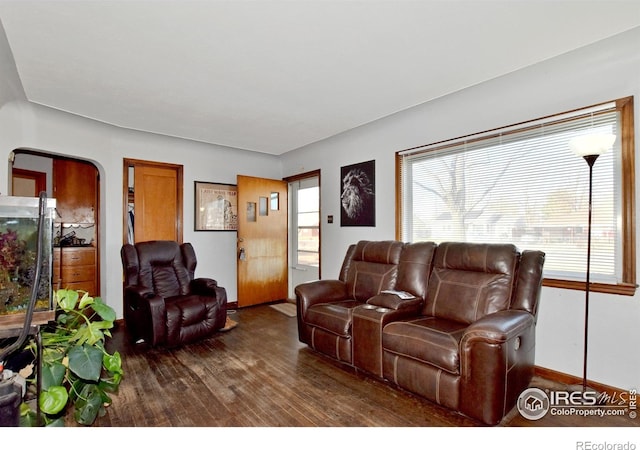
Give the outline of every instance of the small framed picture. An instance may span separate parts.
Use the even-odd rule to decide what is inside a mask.
[[[237,231],[238,216],[237,201],[237,186],[235,185],[195,181],[195,214],[194,227],[195,231]]]

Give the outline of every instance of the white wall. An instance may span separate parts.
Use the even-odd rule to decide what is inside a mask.
[[[287,154],[282,158],[284,176],[320,168],[322,184],[322,278],[336,278],[347,245],[360,239],[393,239],[395,235],[395,152],[401,150],[561,112],[631,95],[635,95],[636,136],[640,119],[640,27],[585,48],[438,99]],[[640,387],[640,334],[637,329],[640,312],[640,296],[591,294],[588,379],[621,388]],[[582,377],[584,291],[543,288],[537,330],[536,365]],[[373,228],[340,228],[339,207],[340,166],[376,159],[376,192],[377,226]],[[327,215],[334,215],[334,224],[327,224]]]
[[[17,148],[30,148],[56,155],[70,156],[93,162],[99,170],[101,191],[100,206],[101,228],[101,294],[122,318],[122,269],[119,252],[123,241],[122,210],[123,158],[143,159],[184,165],[184,241],[193,243],[198,259],[196,276],[211,276],[227,289],[229,301],[237,301],[235,261],[236,232],[194,232],[194,181],[207,181],[236,184],[236,173],[271,178],[281,178],[281,167],[277,158],[264,154],[237,150],[118,128],[47,108],[18,101],[0,107],[0,156],[0,174],[9,173],[8,159],[11,151]],[[7,178],[1,177],[0,190],[5,193],[9,190]]]

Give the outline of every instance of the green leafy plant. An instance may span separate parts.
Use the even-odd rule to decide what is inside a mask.
[[[73,416],[76,422],[85,425],[92,425],[98,417],[106,414],[106,407],[111,404],[111,398],[109,394],[117,391],[123,375],[121,356],[117,351],[110,355],[105,348],[105,339],[111,336],[110,330],[115,319],[115,311],[98,297],[90,297],[87,292],[62,289],[54,293],[56,304],[56,320],[54,324],[41,332],[42,346],[42,367],[41,382],[42,390],[38,399],[45,426],[63,426],[65,416],[70,405],[73,405]],[[35,412],[25,404],[22,410],[23,425],[32,425],[35,421]],[[34,342],[31,349],[35,350]]]

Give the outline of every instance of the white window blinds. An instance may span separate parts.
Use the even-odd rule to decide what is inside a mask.
[[[542,250],[546,253],[545,277],[580,280],[585,277],[588,215],[589,169],[584,159],[572,153],[569,146],[570,139],[581,134],[596,133],[619,134],[619,116],[614,102],[583,110],[430,146],[410,150],[401,153],[402,240],[411,241],[429,241],[510,242],[522,249]],[[619,138],[611,151],[600,156],[593,168],[593,190],[591,264],[591,280],[612,283],[620,282],[622,265],[620,235],[621,193],[620,180],[621,164]]]

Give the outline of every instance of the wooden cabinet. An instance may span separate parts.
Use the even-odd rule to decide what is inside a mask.
[[[98,295],[97,289],[96,256],[96,247],[54,247],[53,264],[53,283],[54,289],[70,289],[87,291],[92,296]]]
[[[56,220],[62,223],[85,224],[94,224],[96,219],[98,176],[97,169],[91,164],[80,161],[60,159],[55,159],[53,166],[53,186],[54,196],[57,200],[56,208],[59,216]]]
[[[67,288],[87,291],[94,297],[100,294],[98,263],[97,235],[98,225],[98,191],[99,181],[98,172],[95,166],[87,162],[68,159],[54,159],[53,164],[53,193],[56,200],[57,215],[54,227],[60,246],[54,248],[53,283],[55,289]],[[63,242],[65,236],[72,236],[67,245]]]

